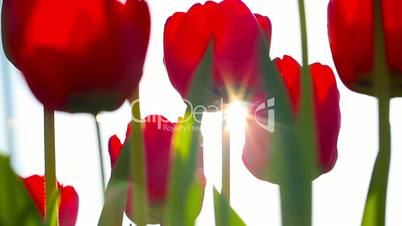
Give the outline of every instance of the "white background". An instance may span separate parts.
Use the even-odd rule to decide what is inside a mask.
[[[314,225],[319,226],[359,225],[369,182],[378,147],[377,104],[376,99],[348,91],[338,78],[338,85],[341,95],[342,126],[338,144],[339,158],[334,170],[314,181]],[[80,195],[80,206],[77,226],[96,226],[102,205],[96,136],[93,118],[86,114],[76,114],[56,113],[57,177],[61,183],[74,186]],[[142,112],[143,116],[150,114],[162,114],[173,120],[184,111],[184,107],[180,97],[170,84],[163,63],[163,29],[166,19],[176,11],[187,11],[197,0],[148,0],[152,18],[151,39],[141,86]],[[43,174],[44,169],[43,152],[43,135],[42,107],[32,95],[21,76],[10,64],[12,91],[15,115],[11,121],[16,138],[15,151],[12,160],[17,172],[21,175]],[[234,137],[232,152],[232,204],[247,224],[252,226],[273,225],[280,225],[280,212],[278,190],[277,186],[255,179],[241,163],[241,152],[244,139],[240,130]],[[244,0],[253,12],[268,16],[273,23],[272,57],[281,57],[286,53],[301,62],[301,56],[297,0]],[[402,194],[402,142],[401,138],[402,134],[402,103],[400,99],[393,99],[391,103],[392,143],[393,152],[389,187],[387,225],[394,226],[402,224]],[[214,225],[211,186],[214,185],[220,188],[220,129],[219,115],[208,115],[204,123],[205,171],[208,182],[204,208],[199,216],[198,225],[205,226]],[[320,62],[334,67],[328,43],[326,11],[328,1],[320,0],[306,0],[308,24],[310,62]],[[122,140],[130,115],[128,103],[114,113],[105,113],[100,116],[107,173],[108,178],[110,174],[109,159],[106,149],[108,138],[116,132]],[[6,150],[5,132],[4,100],[0,97],[0,150]],[[0,80],[1,88],[4,77],[2,73]]]

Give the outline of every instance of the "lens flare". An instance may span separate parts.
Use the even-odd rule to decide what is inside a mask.
[[[227,128],[230,132],[231,136],[234,140],[245,139],[241,137],[244,132],[246,124],[246,119],[248,114],[248,110],[245,103],[241,102],[242,101],[235,100],[230,103],[227,107],[225,117],[226,115],[227,124]]]

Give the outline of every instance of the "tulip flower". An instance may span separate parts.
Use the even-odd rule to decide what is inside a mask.
[[[244,3],[239,0],[224,0],[219,3],[208,1],[204,5],[196,4],[190,8],[188,12],[184,13],[182,12],[176,13],[168,19],[165,25],[164,36],[164,58],[167,70],[171,81],[173,85],[182,96],[186,96],[194,74],[211,42],[213,43],[213,76],[214,86],[210,88],[219,90],[224,86],[232,86],[241,88],[254,86],[261,83],[259,76],[255,76],[257,68],[256,61],[260,57],[259,48],[262,39],[270,43],[271,37],[271,23],[268,18],[251,12]]]
[[[116,0],[91,0],[87,1],[75,0],[62,0],[58,1],[48,0],[35,1],[15,0],[4,0],[2,11],[2,33],[4,50],[7,57],[23,74],[30,88],[39,101],[49,110],[57,110],[71,112],[82,112],[97,113],[101,111],[109,111],[118,108],[137,88],[141,76],[150,33],[150,17],[146,2],[141,0],[128,0],[124,3]]]
[[[313,102],[315,118],[317,159],[319,164],[319,174],[314,176],[316,177],[331,170],[335,165],[337,158],[337,143],[341,118],[339,104],[339,93],[337,87],[335,78],[330,67],[317,63],[310,65],[310,69],[312,80],[313,98]],[[285,134],[278,134],[267,130],[267,118],[270,117],[266,107],[263,112],[261,106],[267,101],[265,93],[254,96],[252,117],[247,118],[248,124],[246,130],[246,139],[243,154],[243,161],[245,165],[252,174],[259,179],[277,183],[279,178],[275,178],[275,172],[271,172],[267,171],[270,161],[270,155],[273,147],[270,146],[270,142],[273,136],[282,136]],[[288,93],[294,117],[297,118],[300,106],[301,96],[301,66],[292,58],[284,55],[283,59],[276,59],[275,62],[283,80],[287,93]]]
[[[395,0],[352,1],[330,0],[328,7],[328,32],[333,58],[340,77],[345,85],[353,91],[377,97],[378,101],[379,150],[374,167],[362,219],[362,225],[385,225],[386,213],[385,209],[387,197],[387,187],[391,156],[391,130],[389,121],[390,101],[392,97],[402,97],[402,17],[401,13],[402,7],[402,2]]]
[[[375,44],[374,5],[374,1],[344,0],[330,0],[328,7],[328,31],[330,44],[334,61],[338,72],[341,79],[346,86],[353,91],[370,95],[374,95],[373,82],[373,76],[384,76],[382,75],[374,75]],[[391,96],[402,96],[402,90],[402,17],[400,13],[402,9],[402,2],[395,0],[382,0],[381,5],[383,30],[385,45],[386,66],[388,70],[392,87],[391,92]]]
[[[59,224],[61,226],[74,226],[76,222],[78,212],[79,202],[79,198],[77,193],[72,186],[64,186],[58,183],[57,182],[57,186],[60,193],[60,200],[58,212]],[[45,196],[45,178],[42,176],[34,175],[23,179],[24,184],[33,200],[41,215],[44,220],[46,214],[45,209],[45,204],[47,200]]]
[[[170,122],[162,116],[151,115],[145,119],[145,125],[143,131],[144,149],[146,165],[147,191],[152,212],[150,217],[152,222],[149,223],[161,223],[161,215],[160,210],[164,205],[167,199],[170,175],[173,157],[172,140],[176,124]],[[115,135],[109,139],[109,152],[112,168],[113,168],[122,150],[123,145],[127,140],[131,133],[131,124],[129,124],[126,134],[126,141],[122,144],[119,138]],[[129,218],[134,221],[131,208],[136,204],[131,202],[131,185],[129,185],[126,207],[125,211]],[[205,181],[203,173],[202,157],[200,163],[197,173],[197,177],[205,187]]]

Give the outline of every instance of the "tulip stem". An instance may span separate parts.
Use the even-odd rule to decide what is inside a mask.
[[[312,189],[312,182],[307,180],[300,180],[300,178],[293,178],[287,180],[292,180],[291,183],[280,184],[280,195],[282,215],[282,226],[293,226],[295,225],[300,226],[312,226],[311,214],[312,215],[311,209]]]
[[[58,225],[57,220],[52,220],[52,212],[53,214],[56,207],[56,209],[59,207],[51,206],[55,203],[50,200],[54,197],[54,195],[57,188],[56,185],[56,180],[55,145],[55,136],[54,115],[54,111],[51,111],[44,108],[44,136],[45,158],[45,184],[46,200],[45,204],[46,204],[45,212],[46,218],[46,222],[57,222],[49,225]],[[55,211],[56,215],[59,212]]]
[[[230,202],[230,131],[227,124],[226,113],[224,109],[222,112],[222,189],[221,194],[222,192],[223,198],[224,196],[229,204]]]
[[[391,155],[391,146],[390,148],[391,141],[390,134],[389,111],[389,99],[379,98],[378,102],[379,104],[379,143],[380,147],[375,164],[370,185],[368,194],[365,205],[363,221],[362,225],[367,226],[385,226],[386,208],[387,189],[388,183],[388,179]],[[371,215],[371,217],[366,217],[366,215]]]
[[[304,0],[299,0],[299,12],[301,31],[302,49],[302,63],[303,67],[308,66],[308,48],[307,33],[306,16]]]
[[[385,46],[382,21],[381,8],[381,4],[380,0],[374,0],[375,7],[375,56],[374,75],[373,77],[375,92],[378,98],[379,136],[379,150],[373,171],[364,211],[362,223],[363,226],[385,226],[386,210],[386,204],[388,181],[391,153],[391,135],[389,119],[390,90],[389,72],[388,72],[385,54]]]
[[[103,151],[102,144],[101,133],[100,128],[100,124],[98,119],[98,115],[94,115],[94,118],[96,126],[96,130],[98,145],[98,154],[100,166],[101,178],[101,190],[104,198],[105,193],[104,192],[106,187],[105,176],[105,171],[104,167],[103,154],[102,149]]]

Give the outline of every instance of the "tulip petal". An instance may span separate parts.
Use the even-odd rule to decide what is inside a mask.
[[[2,31],[3,45],[5,53],[9,60],[15,64],[19,69],[23,61],[23,49],[26,49],[25,42],[25,36],[26,30],[32,15],[32,11],[31,9],[35,7],[38,2],[37,0],[4,0],[2,7]]]
[[[259,23],[260,27],[264,33],[266,39],[268,44],[272,43],[271,42],[272,32],[272,25],[270,20],[267,16],[263,16],[259,14],[255,14],[255,16],[257,19]]]
[[[300,65],[296,60],[289,56],[285,55],[282,59],[275,59],[276,66],[277,66],[280,73],[284,82],[285,82],[285,86],[287,90],[290,97],[291,102],[293,109],[293,111],[297,113],[299,111],[300,95],[301,86],[300,81],[301,66]]]
[[[391,71],[395,72],[400,75],[402,72],[402,14],[400,13],[402,9],[402,2],[397,0],[383,0],[382,4],[383,22],[385,34],[386,50],[388,65],[390,67]]]
[[[330,67],[316,63],[311,65],[311,74],[313,83],[314,97],[314,105],[316,122],[319,151],[319,159],[322,172],[325,173],[331,170],[335,165],[337,158],[337,149],[338,135],[340,130],[341,116],[339,104],[339,92],[337,88],[335,77]]]
[[[256,60],[256,57],[260,57],[257,53],[259,42],[259,26],[254,15],[247,7],[244,3],[238,0],[228,0],[220,2],[215,14],[214,19],[211,23],[214,29],[213,33],[214,43],[214,58],[217,74],[214,75],[214,79],[218,86],[233,83],[242,85],[251,83],[255,79],[252,74]],[[238,33],[238,31],[242,31],[240,35],[232,35]]]
[[[112,169],[113,168],[119,156],[122,149],[122,144],[119,138],[115,135],[113,135],[109,140],[108,147],[111,164]]]
[[[26,187],[40,212],[42,217],[46,216],[45,215],[45,201],[46,203],[45,196],[45,187],[44,178],[37,175],[33,175],[23,180]]]
[[[347,87],[353,90],[356,88],[356,82],[361,80],[363,81],[368,79],[363,77],[370,73],[373,67],[374,53],[374,29],[373,4],[363,0],[356,0],[352,1],[346,0],[331,0],[328,6],[328,31],[332,54],[336,67],[341,79]]]
[[[78,212],[77,212],[79,204],[79,200],[78,195],[74,188],[70,186],[66,186],[61,189],[61,200],[59,212],[60,226],[74,226],[76,221]]]
[[[168,19],[165,28],[164,46],[165,56],[165,63],[169,74],[175,76],[170,76],[170,79],[173,85],[182,95],[187,93],[193,75],[207,48],[211,37],[211,33],[210,26],[208,26],[207,16],[216,3],[207,3],[205,7],[199,4],[194,5],[186,14],[182,13],[177,13]]]
[[[64,187],[58,183],[57,186],[60,191],[61,195],[59,207],[59,220],[60,226],[74,226],[76,222],[78,212],[79,202],[78,194],[73,187],[69,186]],[[45,180],[44,176],[34,175],[23,179],[25,186],[30,194],[41,214],[43,219],[45,216],[45,206],[46,202],[45,191]]]

